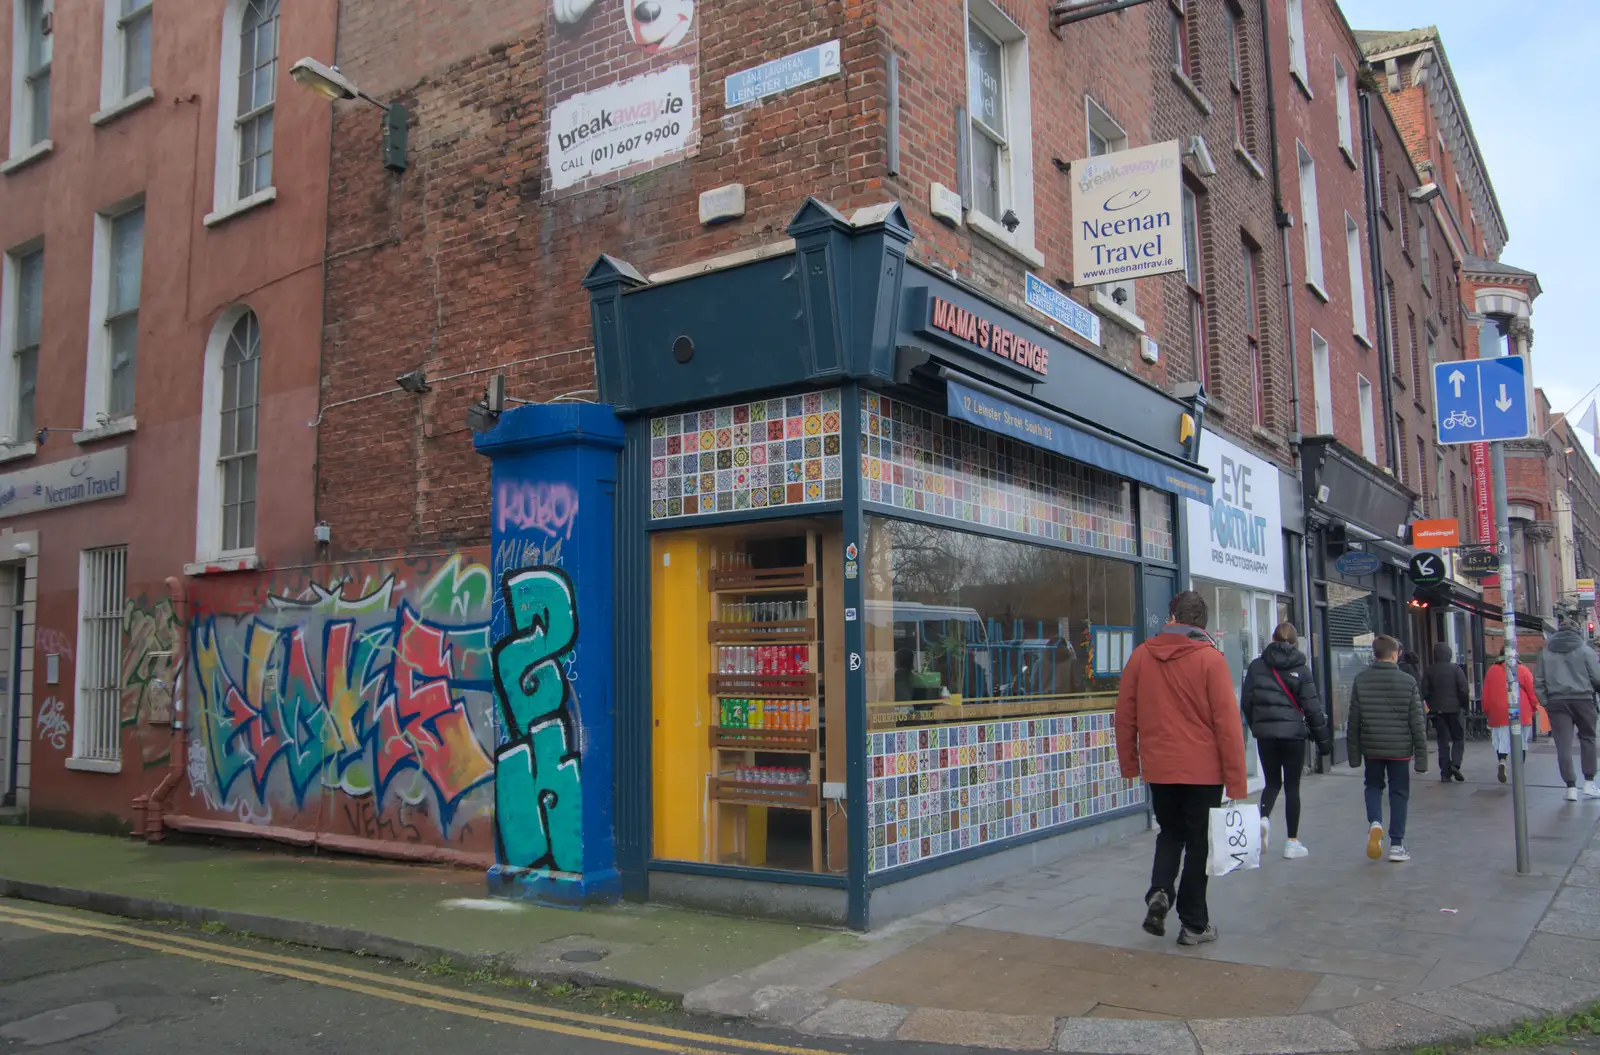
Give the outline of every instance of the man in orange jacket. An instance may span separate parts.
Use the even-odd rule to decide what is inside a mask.
[[[1167,627],[1134,650],[1123,671],[1116,709],[1116,739],[1121,772],[1126,779],[1144,778],[1159,829],[1143,928],[1152,935],[1165,935],[1165,918],[1175,901],[1181,923],[1179,945],[1199,945],[1217,940],[1217,930],[1210,920],[1206,901],[1209,811],[1221,805],[1225,789],[1229,799],[1243,799],[1247,793],[1242,721],[1236,691],[1227,661],[1205,633],[1209,611],[1202,595],[1186,590],[1172,598]]]

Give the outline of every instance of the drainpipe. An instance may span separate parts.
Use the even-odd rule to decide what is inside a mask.
[[[173,608],[174,622],[178,629],[178,640],[173,653],[172,674],[172,723],[170,728],[169,767],[161,782],[150,794],[135,799],[133,805],[138,820],[135,831],[150,842],[164,839],[163,814],[167,797],[183,776],[186,766],[185,690],[188,653],[188,608],[185,584],[180,578],[173,576],[165,580]]]
[[[1365,87],[1358,91],[1362,139],[1363,177],[1366,219],[1368,230],[1368,250],[1375,308],[1377,312],[1377,341],[1382,378],[1379,387],[1384,418],[1385,454],[1384,463],[1393,476],[1397,470],[1397,433],[1395,428],[1392,385],[1394,349],[1390,345],[1391,331],[1390,324],[1391,312],[1381,255],[1380,200],[1383,188],[1376,186],[1373,177],[1376,170],[1376,145],[1371,116],[1371,94]]]

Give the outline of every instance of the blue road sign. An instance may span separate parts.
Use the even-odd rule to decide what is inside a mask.
[[[1441,445],[1524,439],[1532,433],[1526,362],[1521,356],[1511,356],[1437,363],[1433,368],[1437,438]]]

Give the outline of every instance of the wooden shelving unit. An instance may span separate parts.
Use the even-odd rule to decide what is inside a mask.
[[[809,530],[806,535],[806,564],[800,567],[719,569],[711,572],[709,584],[715,613],[720,617],[724,599],[774,593],[805,594],[805,619],[770,622],[711,622],[707,630],[716,663],[718,646],[803,646],[805,673],[711,673],[707,679],[715,716],[721,713],[723,699],[794,701],[804,707],[804,727],[777,728],[712,725],[709,732],[713,771],[710,782],[710,816],[713,861],[724,864],[728,858],[721,849],[722,809],[735,808],[733,859],[742,863],[748,856],[748,807],[761,807],[809,811],[811,823],[812,871],[824,871],[824,857],[819,678],[820,643],[817,577],[819,534]],[[808,779],[803,784],[768,783],[731,779],[725,774],[741,766],[756,769],[756,755],[792,755],[800,758]]]

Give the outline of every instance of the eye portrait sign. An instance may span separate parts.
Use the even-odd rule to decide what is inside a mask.
[[[1088,285],[1184,271],[1186,266],[1179,144],[1173,141],[1077,160],[1071,164],[1071,193],[1074,285]]]

